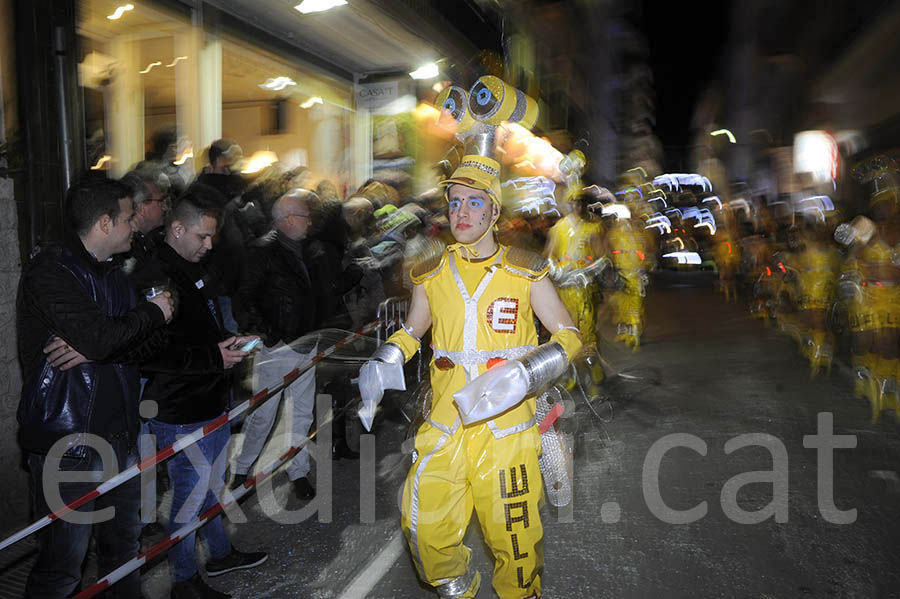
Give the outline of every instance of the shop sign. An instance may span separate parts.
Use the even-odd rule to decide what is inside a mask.
[[[398,81],[385,82],[368,84],[358,84],[356,87],[356,104],[358,108],[376,109],[386,106],[398,98]]]

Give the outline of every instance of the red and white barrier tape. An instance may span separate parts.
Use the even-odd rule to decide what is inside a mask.
[[[224,503],[220,502],[199,515],[197,519],[185,525],[134,558],[123,564],[75,596],[75,599],[87,599],[105,590],[129,574],[157,556],[165,552],[173,546],[217,516],[229,506],[235,503],[245,495],[259,482],[269,477],[283,464],[289,460],[301,450],[317,433],[318,429],[312,433],[297,446],[293,446],[256,475],[250,478],[239,487],[231,491],[231,498]]]
[[[293,370],[285,375],[282,383],[271,390],[267,388],[261,390],[251,398],[197,430],[180,438],[171,445],[105,481],[92,491],[75,500],[8,537],[0,542],[0,551],[47,526],[57,519],[105,493],[174,455],[241,415],[258,404],[280,393],[314,365],[348,344],[351,340],[372,331],[382,324],[382,320],[378,319],[349,334],[333,345],[320,352],[307,363]]]

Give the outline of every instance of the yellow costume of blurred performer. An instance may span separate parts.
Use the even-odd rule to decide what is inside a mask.
[[[549,270],[545,259],[526,251],[498,245],[491,233],[500,212],[499,164],[485,157],[467,155],[453,176],[446,182],[451,230],[458,243],[412,269],[411,278],[415,284],[410,311],[403,328],[387,340],[388,351],[402,351],[401,363],[416,354],[422,334],[431,326],[434,355],[430,370],[433,397],[431,409],[416,435],[412,466],[404,486],[401,521],[418,574],[443,597],[476,597],[481,575],[469,569],[470,551],[462,542],[474,508],[495,560],[492,586],[503,599],[540,598],[543,560],[543,532],[538,509],[543,491],[538,459],[541,446],[533,388],[499,413],[472,417],[481,404],[468,408],[459,396],[473,387],[482,400],[495,392],[480,385],[498,373],[508,373],[531,372],[530,356],[549,349],[558,353],[553,359],[571,358],[582,346],[576,330],[547,276]],[[532,315],[536,314],[552,333],[551,342],[540,346]],[[374,404],[369,409],[363,392],[364,408],[360,413],[366,427],[374,414]],[[363,390],[363,370],[359,387]]]
[[[613,264],[617,270],[623,288],[613,293],[610,299],[613,315],[613,319],[617,326],[616,341],[623,341],[636,351],[640,344],[640,338],[643,327],[643,306],[644,284],[641,268],[643,254],[638,236],[634,234],[629,220],[619,218],[610,229],[607,238]]]
[[[603,256],[604,252],[602,245],[605,230],[602,223],[586,221],[582,216],[574,212],[556,222],[549,232],[546,253],[554,268],[559,274],[556,279],[565,282],[557,287],[560,298],[575,321],[585,345],[597,343],[596,327],[597,323],[596,306],[594,300],[596,282],[590,280],[566,282],[566,275],[572,271],[583,268]]]

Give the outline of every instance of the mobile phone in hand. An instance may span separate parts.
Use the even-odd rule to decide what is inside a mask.
[[[241,351],[250,351],[254,349],[258,346],[261,341],[260,337],[251,340],[238,349]]]

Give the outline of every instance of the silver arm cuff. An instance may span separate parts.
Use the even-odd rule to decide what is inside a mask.
[[[370,359],[392,364],[396,364],[402,367],[405,363],[405,357],[400,347],[392,343],[383,343],[375,352]]]
[[[563,348],[559,343],[552,342],[543,344],[532,350],[520,359],[526,371],[528,382],[528,388],[526,395],[535,395],[540,390],[550,384],[564,373],[569,363],[568,358]]]

